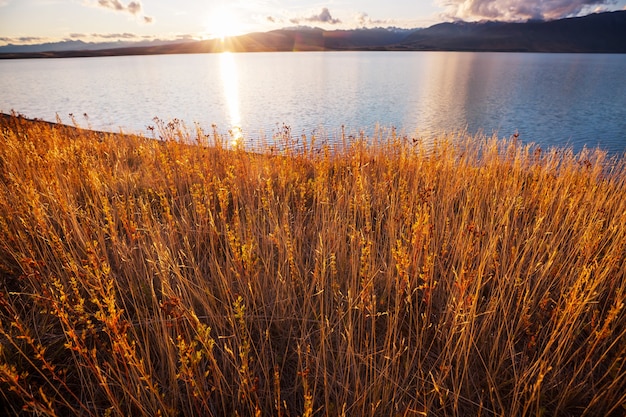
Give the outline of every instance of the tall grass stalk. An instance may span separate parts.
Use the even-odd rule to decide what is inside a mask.
[[[257,154],[227,147],[228,137],[161,125],[161,140],[98,133],[12,118],[1,122],[0,144],[0,407],[15,415],[147,416],[296,415],[395,416],[533,416],[540,415],[617,416],[626,414],[626,276],[626,161],[597,150],[546,149],[492,137],[444,136],[429,144],[391,133],[329,146],[307,137],[298,148],[281,147]]]

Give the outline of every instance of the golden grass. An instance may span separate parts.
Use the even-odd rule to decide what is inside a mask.
[[[298,151],[255,153],[226,149],[219,134],[192,133],[175,125],[161,126],[164,141],[101,134],[11,118],[2,122],[0,152],[0,407],[15,415],[80,416],[235,415],[457,416],[624,415],[626,399],[626,167],[624,158],[609,158],[601,151],[546,150],[496,138],[445,136],[428,145],[390,133],[387,137],[353,141],[333,148],[302,143]]]

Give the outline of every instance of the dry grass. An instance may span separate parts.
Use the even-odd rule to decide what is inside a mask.
[[[600,151],[545,150],[508,141],[478,137],[444,137],[430,145],[393,135],[335,146],[311,146],[312,138],[300,138],[300,150],[258,154],[226,149],[222,136],[190,132],[175,124],[161,126],[164,141],[93,133],[12,118],[3,122],[0,142],[0,406],[15,415],[78,416],[237,415],[455,416],[624,415],[626,398],[626,166],[624,158],[610,159]]]

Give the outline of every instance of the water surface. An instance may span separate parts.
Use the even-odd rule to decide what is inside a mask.
[[[393,128],[413,137],[464,130],[508,137],[517,132],[524,141],[538,143],[544,146],[601,147],[616,153],[626,152],[626,55],[579,54],[484,53],[430,52],[307,52],[303,53],[258,53],[170,55],[0,61],[0,111],[7,112],[14,110],[28,116],[54,121],[57,115],[67,122],[71,113],[81,125],[111,131],[123,130],[151,134],[146,128],[154,125],[154,116],[166,121],[175,118],[209,129],[215,124],[222,133],[238,126],[248,142],[270,137],[287,125],[295,135],[322,132],[331,139],[338,136],[342,126],[349,132],[373,133],[374,127]]]

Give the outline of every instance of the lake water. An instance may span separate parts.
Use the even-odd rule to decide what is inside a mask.
[[[303,53],[265,53],[173,55],[0,61],[0,111],[7,112],[14,110],[28,117],[54,121],[57,114],[67,123],[72,112],[80,125],[102,130],[139,132],[151,135],[147,128],[154,125],[154,116],[166,121],[177,117],[192,127],[195,122],[208,131],[214,123],[221,133],[240,127],[247,142],[253,143],[261,138],[270,138],[287,124],[294,135],[318,133],[331,140],[339,136],[343,125],[347,134],[372,133],[377,125],[415,137],[465,130],[508,137],[518,132],[522,140],[544,146],[601,147],[615,153],[626,152],[626,55],[426,52],[307,52]]]

